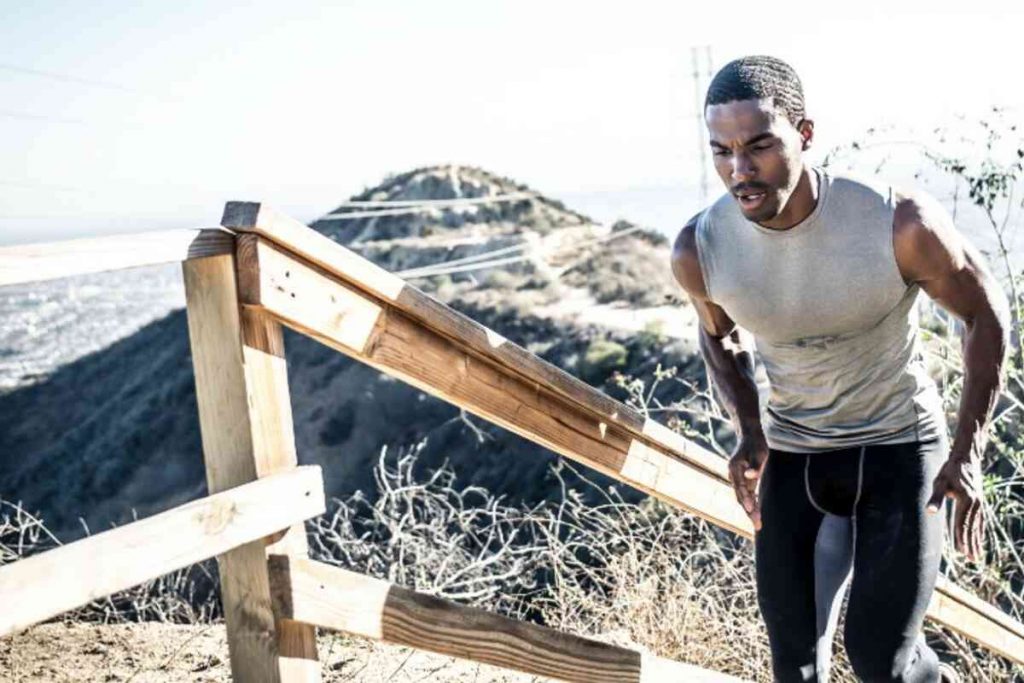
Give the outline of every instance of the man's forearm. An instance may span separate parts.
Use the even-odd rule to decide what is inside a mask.
[[[950,453],[951,458],[965,459],[974,456],[980,460],[985,449],[987,424],[1000,393],[1002,382],[1002,370],[1008,345],[1008,321],[1003,316],[988,316],[967,323],[963,341],[964,377],[956,431]]]
[[[743,347],[738,330],[734,329],[730,334],[720,338],[712,337],[701,327],[699,331],[699,345],[708,370],[709,379],[714,383],[720,400],[729,414],[735,429],[741,438],[763,441],[764,436],[760,415],[759,400],[754,374],[754,357],[750,350]]]

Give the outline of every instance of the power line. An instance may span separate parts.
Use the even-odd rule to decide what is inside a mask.
[[[87,125],[91,122],[81,119],[75,119],[23,112],[8,110],[0,110],[0,117],[12,118],[26,120],[44,121],[62,123],[68,123],[78,125]]]
[[[403,277],[416,276],[422,271],[426,271],[442,265],[447,266],[462,265],[460,264],[471,263],[491,258],[500,254],[512,253],[530,248],[530,244],[524,242],[519,244],[469,256],[420,267],[409,269],[401,272]]]
[[[0,63],[1,70],[63,82],[136,94],[143,94],[142,92],[122,85],[104,81],[82,78],[75,76],[4,63]]]
[[[395,274],[406,279],[428,277],[437,275],[471,271],[533,259],[532,255],[527,254],[518,256],[480,261],[480,259],[492,257],[500,253],[508,253],[515,248],[526,249],[533,245],[525,244],[514,247],[507,247],[456,260],[440,262],[427,266],[400,271]],[[568,246],[574,251],[608,242],[633,233],[643,229],[640,225]],[[559,276],[594,256],[590,254],[574,260],[569,264],[558,269],[557,274]],[[464,263],[460,266],[456,263],[468,261],[474,259],[474,263]]]
[[[87,192],[95,190],[89,188],[73,186],[43,183],[27,180],[10,180],[0,179],[0,186],[19,187],[34,189],[58,191]]]
[[[527,255],[521,256],[511,257],[493,260],[448,268],[438,268],[434,269],[429,272],[416,272],[410,273],[403,271],[395,273],[404,278],[416,278],[463,272],[505,265],[530,259],[531,257]]]
[[[701,187],[701,202],[706,203],[708,196],[709,184],[708,173],[707,147],[708,143],[703,104],[704,94],[701,82],[700,55],[698,49],[695,45],[691,50],[691,54],[693,70],[692,74],[695,92],[695,106],[698,140]],[[712,64],[711,47],[707,45],[704,50],[706,75],[709,82],[712,76]]]
[[[424,200],[393,202],[372,202],[346,203],[341,206],[360,206],[365,205],[385,207],[400,203],[401,208],[348,212],[336,212],[324,215],[317,221],[332,220],[347,220],[379,216],[400,215],[420,212],[437,208],[456,207],[466,205],[474,205],[533,199],[540,195],[534,192],[522,192],[484,197],[458,199]]]
[[[521,198],[532,198],[540,195],[536,192],[516,192],[476,197],[444,199],[394,200],[382,200],[376,201],[354,200],[344,202],[339,206],[346,207],[411,207],[423,205],[440,206],[454,206],[466,204],[486,203],[500,201],[510,201]]]

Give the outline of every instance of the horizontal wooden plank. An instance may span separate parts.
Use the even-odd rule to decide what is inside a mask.
[[[702,469],[640,439],[619,425],[606,423],[601,415],[588,411],[538,382],[529,382],[504,367],[483,359],[384,301],[376,300],[342,282],[339,278],[255,235],[240,235],[238,248],[239,296],[244,305],[261,309],[297,330],[347,354],[546,447],[740,533],[751,534],[750,522],[728,487]]]
[[[611,683],[616,682],[692,681],[725,682],[739,679],[690,665],[643,655],[638,651],[568,634],[527,622],[523,622],[415,592],[380,580],[311,560],[271,556],[270,570],[275,609],[279,617],[307,622],[325,628],[566,681]]]
[[[425,324],[437,334],[447,337],[477,356],[501,365],[527,382],[545,387],[548,391],[559,394],[590,412],[599,415],[602,422],[625,430],[641,441],[687,461],[723,482],[728,482],[727,468],[723,459],[614,399],[473,320],[436,300],[415,287],[332,240],[266,205],[249,202],[228,202],[221,225],[232,230],[259,234],[340,279],[351,288],[362,291]]]
[[[324,512],[325,504],[321,472],[319,466],[306,466],[270,476],[28,558],[0,567],[0,637],[17,631],[81,605],[270,535]]]
[[[0,286],[49,280],[85,274],[182,261],[233,252],[233,236],[229,231],[218,229],[186,229],[129,234],[46,243],[0,247]]]

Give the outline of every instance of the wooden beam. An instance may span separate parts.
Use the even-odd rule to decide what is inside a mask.
[[[230,232],[218,228],[173,230],[81,239],[60,242],[10,246],[0,248],[0,286],[42,281],[85,274],[182,261],[233,252],[233,236]]]
[[[1003,612],[976,597],[943,577],[939,577],[936,588],[929,603],[927,615],[934,620],[970,639],[982,644],[1003,656],[1020,664],[1024,664],[1024,638],[1020,624]]]
[[[227,254],[183,263],[191,347],[208,488],[213,492],[295,468],[296,457],[282,335],[279,323],[257,313],[240,311],[233,256]],[[313,626],[291,622],[275,623],[271,608],[266,564],[267,549],[261,544],[248,544],[218,558],[233,677],[237,680],[307,683],[321,680]],[[301,524],[292,528],[275,545],[274,552],[306,553],[304,529]]]
[[[752,539],[753,531],[748,518],[737,503],[730,483],[690,458],[683,459],[679,453],[689,442],[662,426],[643,425],[645,440],[619,422],[604,422],[607,413],[570,400],[541,379],[530,380],[492,360],[485,359],[450,336],[443,335],[391,303],[350,285],[337,275],[255,235],[239,235],[239,242],[249,244],[239,264],[243,304],[271,313],[286,324],[350,356],[468,410],[544,446],[605,473],[736,533]],[[1024,663],[1024,626],[967,592],[951,593],[948,585],[940,582],[928,616],[1019,662]]]
[[[638,651],[568,634],[527,622],[523,622],[416,592],[380,580],[311,560],[271,556],[270,565],[275,610],[281,618],[296,619],[330,629],[556,679],[585,683],[634,683],[664,681],[728,682],[740,679],[674,661],[643,655]]]
[[[0,570],[0,636],[4,636],[94,600],[142,583],[245,544],[262,544],[262,539],[303,520],[323,513],[325,506],[320,467],[308,466],[233,488],[152,516],[4,566]],[[282,501],[277,505],[268,505],[267,500]]]
[[[248,202],[228,202],[221,225],[234,231],[260,235],[335,276],[351,288],[361,291],[424,324],[439,335],[449,338],[473,354],[502,366],[529,383],[541,385],[600,417],[602,422],[624,429],[642,442],[669,452],[723,482],[728,482],[727,468],[723,459],[601,392],[482,325],[431,297],[407,282],[321,234],[266,205]]]
[[[537,383],[524,380],[521,376],[474,354],[383,301],[375,300],[339,281],[337,277],[303,261],[257,235],[239,235],[238,244],[240,299],[249,308],[263,311],[330,346],[566,456],[709,519],[726,528],[749,535],[752,531],[749,521],[730,489],[705,471],[637,438],[634,434]]]

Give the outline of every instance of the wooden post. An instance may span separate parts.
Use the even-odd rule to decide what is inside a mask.
[[[189,329],[207,482],[211,494],[297,466],[281,326],[258,311],[240,311],[233,254],[186,261],[183,265]],[[267,564],[268,538],[247,544],[218,557],[233,679],[242,682],[306,683],[320,680],[314,626],[286,620],[274,623]],[[304,526],[299,523],[271,545],[275,554],[307,555]]]

